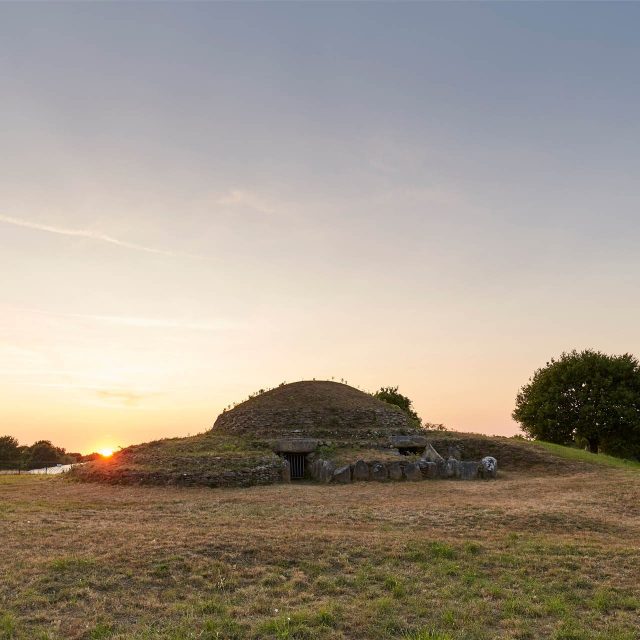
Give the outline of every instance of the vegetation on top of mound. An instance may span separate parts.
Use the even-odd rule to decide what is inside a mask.
[[[213,431],[265,439],[263,440],[294,437],[304,437],[331,440],[353,440],[359,438],[376,439],[393,435],[414,433],[421,428],[399,406],[378,400],[371,395],[344,384],[331,381],[314,381],[293,382],[262,393],[219,415],[214,424]]]
[[[303,380],[291,383],[281,383],[278,387],[267,390],[260,390],[256,393],[249,396],[247,400],[233,406],[232,411],[236,412],[258,408],[263,410],[294,409],[302,408],[309,409],[323,409],[329,407],[337,409],[379,408],[381,405],[389,407],[389,403],[384,403],[370,394],[341,382],[322,380]],[[394,404],[394,408],[401,409]]]
[[[383,387],[373,394],[372,394],[374,398],[398,407],[403,411],[417,424],[421,424],[422,421],[413,407],[412,401],[409,397],[399,393],[398,386],[394,387],[388,386],[390,387]]]

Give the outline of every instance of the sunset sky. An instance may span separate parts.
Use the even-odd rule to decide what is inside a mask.
[[[27,445],[40,438],[82,452],[206,430],[225,406],[260,388],[301,379],[344,379],[367,390],[398,384],[424,419],[467,431],[512,435],[517,429],[510,416],[518,387],[551,357],[574,347],[640,354],[640,218],[638,197],[640,161],[640,4],[461,4],[200,4],[2,4],[0,11],[0,435],[11,434]]]

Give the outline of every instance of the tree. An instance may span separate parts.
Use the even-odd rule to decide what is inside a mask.
[[[21,449],[16,438],[6,435],[8,436],[0,436],[0,467],[12,468],[18,465],[20,461]]]
[[[59,447],[55,447],[49,440],[41,440],[36,442],[27,449],[27,458],[29,466],[33,468],[44,467],[66,462],[65,450]]]
[[[568,444],[585,441],[591,453],[603,452],[631,457],[640,454],[640,364],[634,356],[627,354],[616,356],[588,349],[580,352],[574,350],[548,362],[546,366],[535,371],[528,384],[522,387],[517,396],[513,418],[520,423],[523,431],[530,437],[560,444]]]
[[[408,397],[399,393],[397,385],[396,387],[383,387],[373,394],[373,397],[384,402],[398,406],[401,409],[413,420],[420,424],[421,420],[415,410],[413,409],[412,402]]]

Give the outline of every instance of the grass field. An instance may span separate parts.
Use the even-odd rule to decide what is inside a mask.
[[[636,640],[640,635],[640,472],[585,464],[551,476],[508,471],[496,482],[429,481],[410,483],[327,486],[298,484],[232,489],[139,487],[84,484],[60,478],[1,476],[0,481],[0,639],[122,638],[141,639],[303,638],[360,639],[399,638],[418,640],[521,638]]]
[[[539,441],[532,442],[533,445],[541,447],[557,456],[570,460],[578,461],[624,469],[631,469],[640,470],[640,462],[633,460],[625,459],[604,454],[597,454],[591,453],[583,449],[568,447],[552,443]]]

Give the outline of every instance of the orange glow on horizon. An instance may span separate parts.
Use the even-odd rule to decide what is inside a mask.
[[[112,456],[114,452],[114,449],[110,448],[102,448],[98,450],[99,454],[104,457],[107,458]]]

